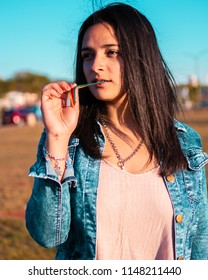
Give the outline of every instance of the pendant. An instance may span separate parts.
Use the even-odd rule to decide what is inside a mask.
[[[54,168],[57,175],[57,176],[61,176],[62,175],[61,168],[59,166],[55,166],[55,168]]]
[[[124,170],[124,162],[122,161],[118,161],[117,165],[122,169],[120,170]]]

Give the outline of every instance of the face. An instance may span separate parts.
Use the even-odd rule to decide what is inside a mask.
[[[87,82],[90,83],[103,80],[105,82],[101,84],[97,85],[90,86],[90,90],[95,97],[100,100],[112,102],[117,102],[121,101],[124,97],[125,93],[122,89],[122,70],[123,64],[121,56],[119,49],[118,41],[115,35],[113,28],[108,24],[99,23],[88,28],[85,33],[82,44],[83,69]]]

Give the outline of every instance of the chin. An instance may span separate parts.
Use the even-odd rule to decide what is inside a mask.
[[[105,95],[100,95],[96,94],[95,96],[93,93],[93,95],[97,100],[104,101],[111,101],[112,99],[112,97],[107,97],[106,95],[104,96]]]

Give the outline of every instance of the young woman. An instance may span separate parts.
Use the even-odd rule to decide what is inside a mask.
[[[145,16],[129,5],[115,3],[107,6],[91,15],[81,26],[78,39],[76,71],[76,83],[70,84],[64,81],[47,85],[42,90],[42,110],[45,129],[40,140],[36,163],[31,167],[30,175],[35,177],[33,191],[26,210],[26,223],[31,236],[41,245],[47,247],[57,246],[56,259],[141,259],[145,260],[208,259],[208,214],[205,171],[204,166],[208,161],[208,157],[202,150],[200,137],[194,130],[174,119],[178,106],[173,79],[161,55],[153,28]],[[87,83],[93,84],[78,91],[76,86]]]

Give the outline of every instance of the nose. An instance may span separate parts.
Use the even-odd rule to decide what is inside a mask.
[[[96,54],[93,59],[92,62],[91,66],[91,70],[96,73],[101,72],[99,71],[104,71],[105,67],[105,65],[103,57],[97,54]]]

